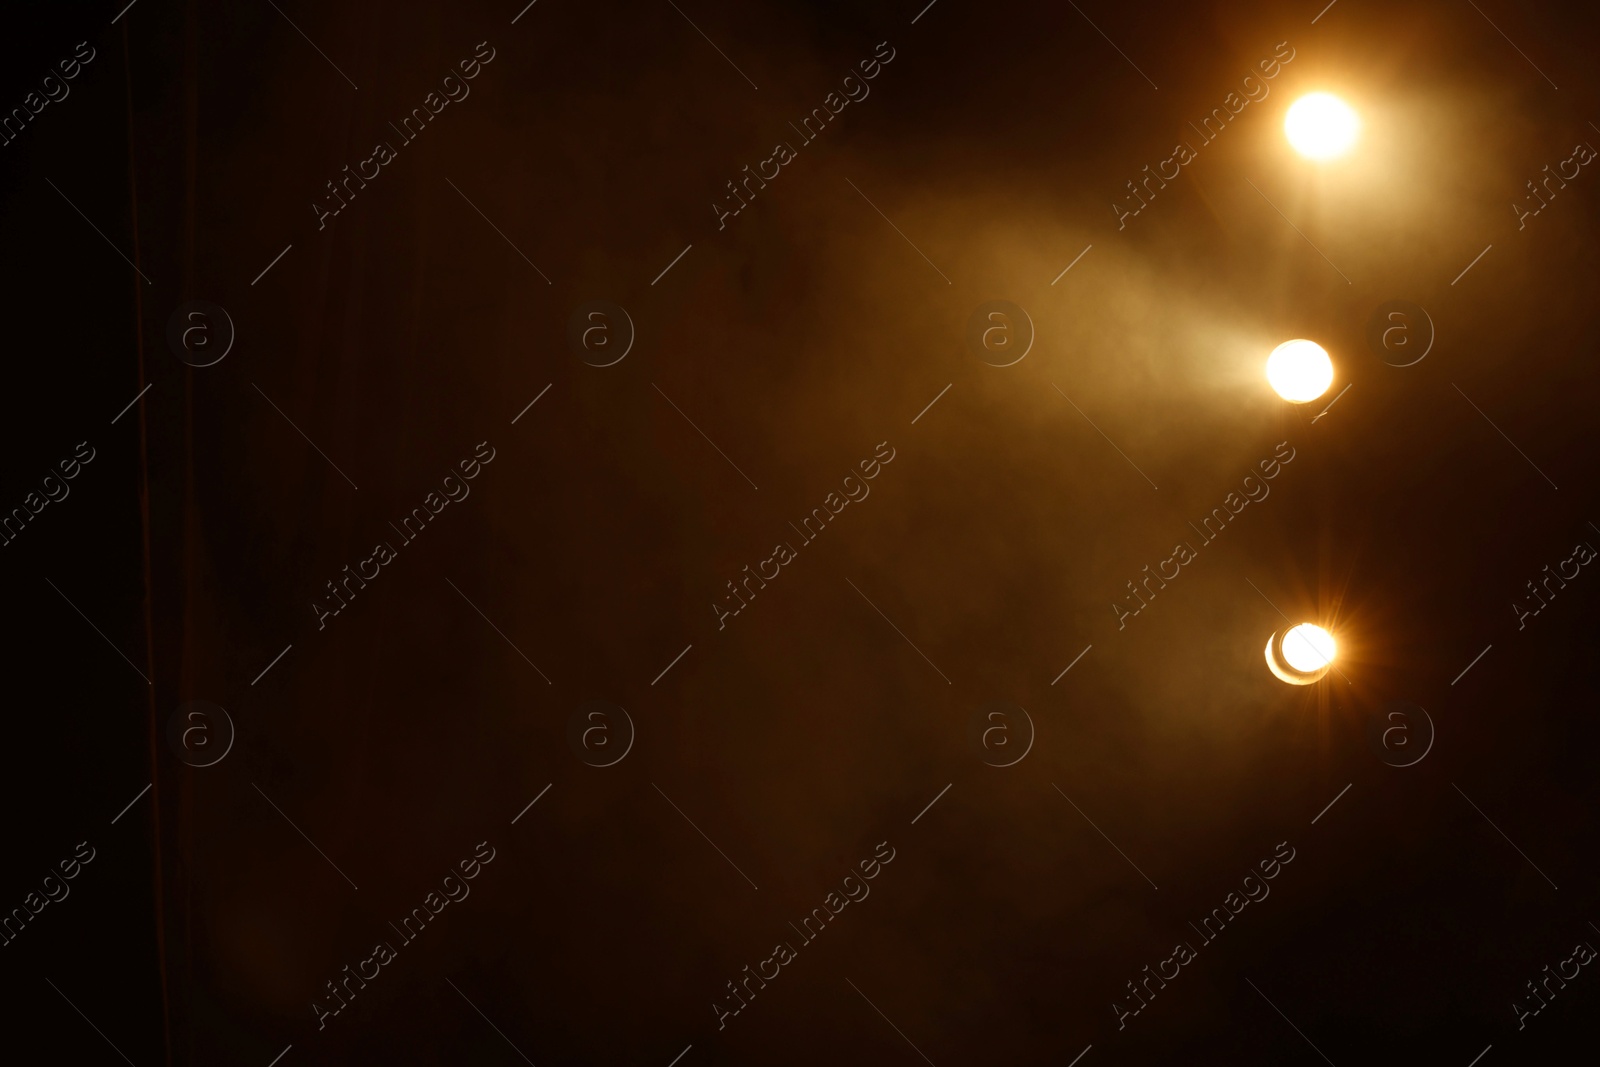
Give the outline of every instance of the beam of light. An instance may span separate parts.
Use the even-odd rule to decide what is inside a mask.
[[[1362,124],[1355,112],[1335,95],[1319,92],[1300,98],[1288,110],[1285,121],[1285,133],[1292,146],[1304,156],[1319,161],[1333,159],[1346,153],[1355,144]]]
[[[1283,399],[1296,403],[1306,403],[1323,395],[1331,385],[1334,374],[1332,362],[1326,350],[1314,342],[1302,339],[1286,341],[1273,350],[1266,363],[1266,374],[1270,385]]]

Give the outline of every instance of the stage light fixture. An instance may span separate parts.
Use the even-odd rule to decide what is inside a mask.
[[[1337,643],[1328,631],[1314,624],[1303,623],[1285,630],[1276,632],[1270,637],[1265,650],[1266,663],[1274,676],[1287,683],[1297,685],[1308,685],[1320,680],[1331,668],[1337,653]]]
[[[1323,395],[1332,383],[1334,371],[1330,356],[1321,346],[1309,340],[1295,339],[1280,344],[1270,354],[1266,364],[1266,374],[1270,385],[1283,399],[1296,403],[1306,403]]]
[[[1354,110],[1333,94],[1319,92],[1300,98],[1288,110],[1285,121],[1285,133],[1292,146],[1305,157],[1320,161],[1329,160],[1345,154],[1354,144],[1359,134],[1361,123]]]

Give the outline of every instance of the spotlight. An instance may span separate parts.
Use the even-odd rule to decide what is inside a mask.
[[[1289,684],[1308,685],[1320,680],[1330,669],[1337,650],[1335,641],[1331,634],[1315,624],[1303,623],[1289,629],[1274,633],[1266,645],[1265,654],[1268,667],[1277,678]]]
[[[1272,351],[1266,364],[1266,374],[1270,385],[1283,399],[1296,403],[1305,403],[1320,397],[1329,387],[1333,379],[1333,366],[1327,352],[1319,345],[1309,340],[1297,339],[1280,344]]]
[[[1327,93],[1313,93],[1298,100],[1288,110],[1285,122],[1285,133],[1292,146],[1303,155],[1315,160],[1328,160],[1344,154],[1355,142],[1360,128],[1360,120],[1352,109],[1337,97]]]

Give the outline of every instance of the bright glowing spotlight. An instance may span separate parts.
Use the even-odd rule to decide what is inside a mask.
[[[1339,98],[1327,93],[1313,93],[1298,100],[1289,108],[1285,121],[1285,132],[1292,146],[1303,155],[1316,160],[1328,160],[1344,154],[1354,144],[1360,129],[1360,121],[1355,112]]]
[[[1282,648],[1284,659],[1296,669],[1307,673],[1330,664],[1336,655],[1336,644],[1331,634],[1316,625],[1305,623],[1292,628],[1285,636]]]
[[[1266,374],[1270,385],[1283,398],[1295,403],[1305,403],[1317,398],[1327,391],[1333,380],[1333,366],[1328,353],[1319,345],[1309,340],[1297,339],[1280,344],[1272,351],[1266,365]]]
[[[1315,624],[1303,623],[1284,631],[1274,633],[1268,642],[1265,651],[1267,665],[1274,675],[1284,682],[1297,685],[1308,685],[1320,679],[1328,672],[1337,653],[1336,642],[1329,632]]]

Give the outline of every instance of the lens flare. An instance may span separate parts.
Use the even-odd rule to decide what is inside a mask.
[[[1339,98],[1327,93],[1314,93],[1297,100],[1288,110],[1285,121],[1285,133],[1292,146],[1303,155],[1314,160],[1330,160],[1346,153],[1357,139],[1361,123],[1355,112]]]
[[[1296,403],[1305,403],[1320,397],[1332,383],[1334,371],[1329,354],[1319,345],[1309,340],[1297,339],[1280,344],[1272,351],[1266,364],[1266,374],[1270,385],[1283,399]]]

